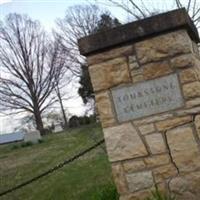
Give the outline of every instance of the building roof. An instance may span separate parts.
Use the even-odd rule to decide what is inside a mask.
[[[10,143],[13,142],[22,141],[24,138],[24,133],[22,132],[17,132],[13,133],[5,134],[0,135],[0,144]]]

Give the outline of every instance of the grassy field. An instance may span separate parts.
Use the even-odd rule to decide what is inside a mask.
[[[15,144],[1,145],[0,148],[0,192],[1,192],[11,187],[39,174],[52,167],[61,161],[74,155],[80,151],[94,144],[95,142],[93,138],[99,141],[102,137],[102,131],[99,125],[92,125],[90,126],[72,130],[67,132],[45,136],[42,143],[31,146],[16,148]],[[106,186],[112,184],[111,171],[106,155],[102,148],[99,147],[86,155],[54,173],[35,182],[30,185],[3,197],[0,197],[1,200],[96,200],[95,196]]]

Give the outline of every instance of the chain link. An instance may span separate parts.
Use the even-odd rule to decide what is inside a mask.
[[[52,168],[40,174],[39,175],[28,180],[9,189],[5,191],[0,193],[0,197],[17,190],[36,181],[41,178],[46,176],[54,172],[59,169],[60,169],[66,165],[76,160],[87,153],[91,151],[99,146],[104,143],[104,139],[101,140],[92,146],[86,149],[72,157],[63,161]]]

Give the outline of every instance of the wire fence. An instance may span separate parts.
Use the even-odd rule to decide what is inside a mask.
[[[68,164],[76,160],[86,154],[95,149],[101,145],[105,142],[104,139],[103,139],[96,143],[92,146],[82,151],[74,156],[70,158],[66,159],[50,169],[26,181],[22,182],[22,183],[15,186],[7,190],[0,193],[0,197],[1,197],[7,194],[15,191],[21,189],[21,188],[34,182],[41,178],[46,176],[54,172]]]

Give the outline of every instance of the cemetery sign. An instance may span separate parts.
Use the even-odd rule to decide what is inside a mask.
[[[112,95],[114,103],[115,108],[119,122],[122,122],[139,118],[147,116],[154,114],[160,113],[178,108],[184,105],[184,101],[183,100],[179,83],[178,78],[176,74],[173,74],[153,80],[152,80],[128,86],[112,89]]]

